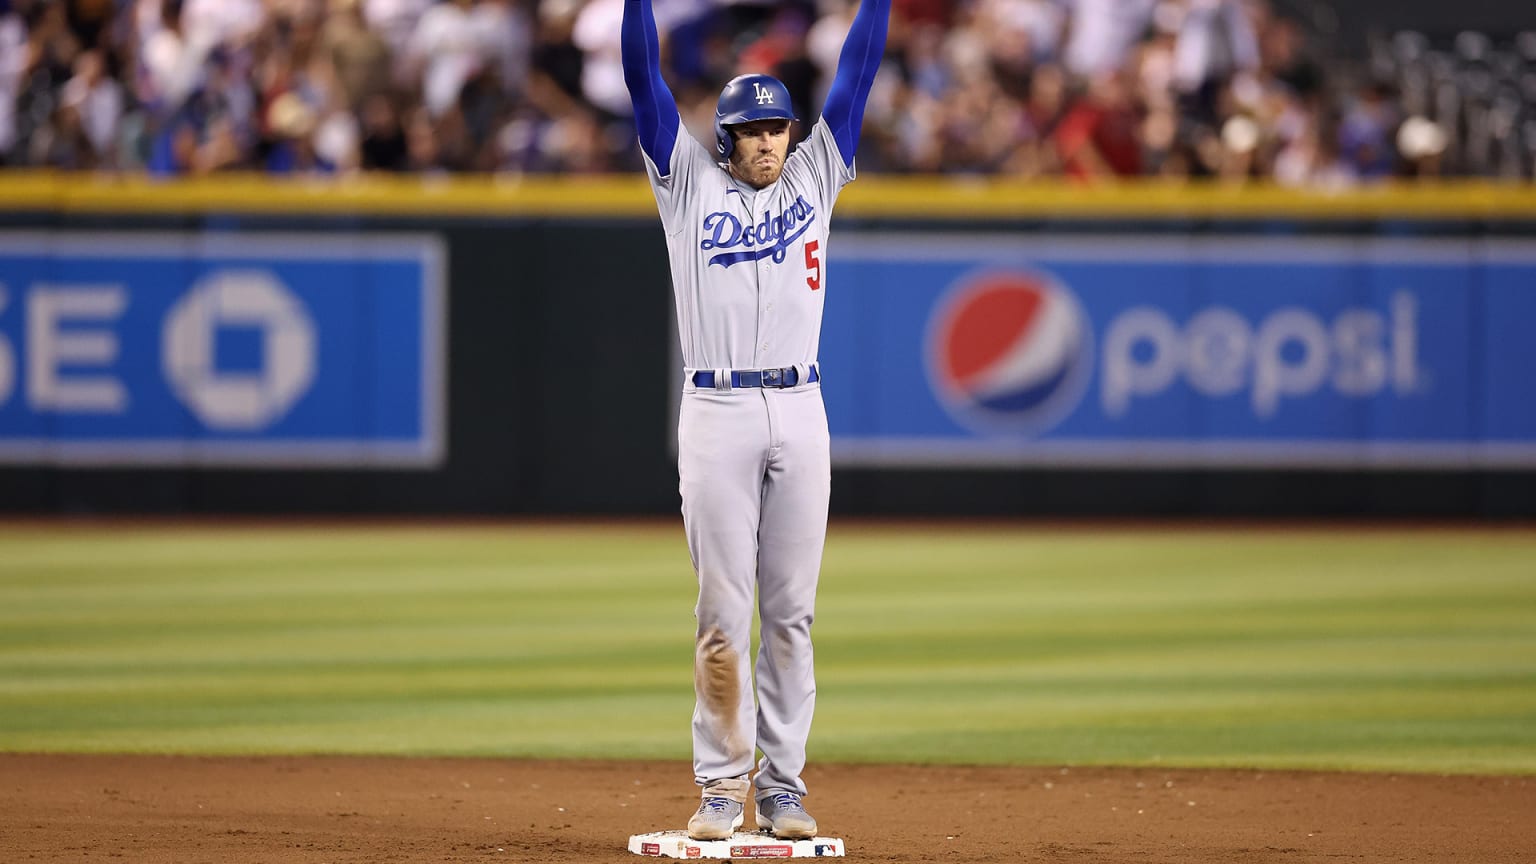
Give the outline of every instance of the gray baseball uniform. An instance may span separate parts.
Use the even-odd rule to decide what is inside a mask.
[[[631,94],[640,144],[667,238],[684,375],[678,433],[680,489],[688,545],[699,580],[693,732],[695,778],[706,794],[698,818],[700,833],[730,832],[742,812],[710,808],[722,796],[744,801],[756,747],[763,751],[756,780],[760,826],[770,795],[779,809],[771,819],[775,833],[814,830],[815,822],[788,796],[806,793],[801,775],[816,697],[811,634],[830,492],[829,436],[817,361],[824,299],[830,213],[840,191],[850,180],[865,105],[884,51],[891,0],[860,0],[821,114],[808,136],[785,160],[777,179],[759,167],[774,156],[761,148],[747,168],[750,184],[720,163],[683,129],[675,102],[661,74],[659,39],[649,0],[626,0],[621,36],[625,79]],[[763,148],[795,117],[785,85],[768,75],[742,75],[727,84],[716,107],[715,130],[719,154],[730,157],[741,135],[760,135]],[[756,701],[748,668],[754,591],[762,627],[755,667]],[[784,126],[752,126],[770,119]]]
[[[830,211],[841,188],[853,178],[824,122],[817,121],[809,137],[790,154],[778,181],[760,191],[730,176],[692,136],[680,135],[665,175],[645,159],[667,237],[684,371],[684,388],[678,430],[680,488],[689,549],[699,578],[696,704],[693,722],[695,776],[698,783],[745,778],[753,765],[754,745],[764,751],[755,785],[759,796],[771,791],[806,792],[801,776],[815,700],[811,631],[830,492],[829,438],[817,367]],[[790,387],[731,387],[731,371],[769,370],[797,381]],[[747,664],[754,586],[757,592],[762,634],[756,664],[757,710]]]

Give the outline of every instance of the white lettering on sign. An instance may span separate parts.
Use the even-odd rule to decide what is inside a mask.
[[[164,374],[174,393],[207,427],[223,430],[260,430],[283,416],[312,386],[318,367],[316,328],[304,305],[272,274],[262,271],[220,271],[199,282],[168,311],[162,333],[162,361]],[[254,328],[260,332],[263,360],[258,370],[247,372],[219,371],[215,361],[220,328]]]
[[[1280,308],[1252,324],[1230,307],[1211,307],[1200,311],[1182,329],[1164,311],[1149,307],[1132,308],[1112,320],[1105,335],[1101,399],[1105,414],[1116,419],[1127,414],[1134,398],[1158,396],[1182,377],[1197,392],[1210,397],[1231,396],[1248,389],[1252,415],[1263,420],[1277,416],[1285,400],[1312,395],[1331,385],[1340,395],[1359,399],[1390,391],[1403,397],[1419,391],[1424,383],[1418,360],[1418,316],[1415,296],[1399,291],[1392,296],[1388,313],[1359,307],[1344,309],[1330,322],[1314,311],[1296,307]]]
[[[126,287],[113,284],[35,284],[30,288],[27,306],[27,397],[34,410],[111,414],[125,413],[128,406],[128,391],[118,379],[105,373],[65,372],[63,365],[109,367],[118,357],[118,337],[108,328],[64,327],[65,322],[109,324],[120,316],[128,304]]]

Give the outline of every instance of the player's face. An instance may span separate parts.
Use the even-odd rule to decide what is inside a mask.
[[[729,159],[734,175],[756,188],[763,188],[775,182],[782,171],[787,153],[789,141],[789,121],[780,119],[770,119],[751,122],[729,127],[736,143]]]

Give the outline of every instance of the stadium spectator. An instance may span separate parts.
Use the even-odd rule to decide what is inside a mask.
[[[184,35],[179,6],[175,3],[157,4],[146,1],[141,8],[154,8],[160,14],[157,21],[141,20],[140,74],[137,79],[139,101],[150,111],[163,116],[175,112],[190,94],[203,71],[204,56],[194,49]]]
[[[471,18],[481,39],[489,69],[497,78],[501,91],[510,98],[518,98],[527,91],[533,40],[533,24],[527,12],[521,5],[510,0],[480,0],[471,12]]]
[[[480,73],[486,65],[486,48],[476,28],[476,22],[471,12],[475,0],[442,0],[422,15],[406,45],[403,55],[405,67],[418,74],[423,106],[431,117],[438,118],[455,108],[465,84]]]
[[[1120,70],[1130,57],[1134,46],[1139,43],[1155,13],[1157,0],[1070,0],[1071,11],[1064,57],[1066,68],[1074,75],[1084,79]]]
[[[1398,122],[1395,106],[1390,103],[1383,86],[1373,83],[1361,88],[1346,108],[1340,127],[1338,140],[1344,156],[1356,175],[1363,177],[1382,177],[1394,170],[1394,154],[1391,139]]]
[[[1213,99],[1209,91],[1240,74],[1253,71],[1259,65],[1259,54],[1252,21],[1238,0],[1186,0],[1174,48],[1173,83],[1180,92],[1195,99],[1200,110],[1209,110]]]
[[[1069,109],[1057,125],[1053,137],[1063,170],[1067,176],[1086,180],[1136,176],[1142,171],[1142,143],[1138,133],[1138,119],[1123,72],[1108,70],[1095,75],[1086,94]]]
[[[615,117],[627,117],[632,110],[624,83],[620,54],[620,29],[624,0],[587,0],[575,17],[571,40],[583,53],[581,93],[589,104]],[[659,19],[656,26],[664,26]]]
[[[387,94],[390,88],[392,58],[389,45],[379,33],[368,26],[364,18],[359,0],[331,0],[321,35],[321,48],[332,67],[347,108],[356,114],[361,112],[365,103],[376,96]]]
[[[124,98],[121,86],[107,75],[105,57],[98,49],[83,51],[77,58],[73,76],[62,88],[60,96],[61,108],[73,112],[79,127],[80,143],[89,149],[84,155],[89,167],[111,167],[115,161],[119,130],[124,110]]]
[[[420,19],[431,6],[434,0],[363,0],[364,17],[368,25],[380,34],[394,56],[402,56],[412,35],[416,30]]]
[[[408,170],[409,151],[405,130],[398,109],[389,95],[381,92],[368,97],[364,105],[361,118],[360,165],[364,171],[401,172]]]

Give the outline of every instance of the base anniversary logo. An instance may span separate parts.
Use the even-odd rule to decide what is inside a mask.
[[[1054,427],[1079,404],[1091,376],[1094,353],[1092,329],[1080,303],[1067,287],[1045,273],[1023,270],[989,270],[968,275],[954,282],[937,301],[929,318],[925,345],[928,377],[939,402],[958,423],[976,432],[999,434],[1040,434]]]

